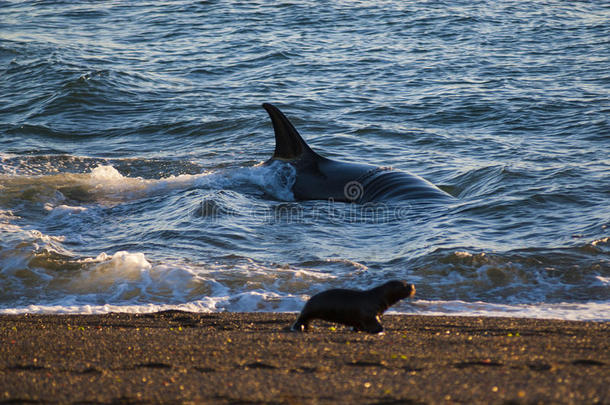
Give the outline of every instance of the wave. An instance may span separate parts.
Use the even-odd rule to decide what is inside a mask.
[[[330,212],[314,202],[299,204],[300,209],[317,211],[315,221],[288,222],[280,220],[259,224],[247,215],[258,207],[273,212],[290,211],[293,198],[290,191],[295,174],[291,166],[280,163],[154,178],[126,176],[104,160],[60,158],[71,169],[89,167],[85,173],[62,172],[44,175],[13,174],[27,169],[34,162],[26,160],[10,174],[0,174],[0,237],[0,282],[5,287],[0,295],[0,306],[5,311],[19,311],[28,308],[33,311],[97,311],[120,307],[136,311],[169,306],[210,311],[235,310],[296,311],[308,297],[324,289],[337,287],[366,288],[389,278],[403,278],[417,284],[420,307],[401,303],[395,311],[438,311],[438,302],[471,303],[473,308],[464,312],[498,311],[506,305],[506,313],[554,314],[560,316],[598,319],[598,309],[586,316],[585,305],[602,309],[610,293],[609,261],[610,243],[606,236],[568,247],[514,249],[498,251],[457,247],[420,250],[414,257],[404,253],[405,247],[394,246],[404,223],[394,221],[379,228],[333,222],[332,213],[353,208],[348,204],[339,204]],[[278,254],[284,262],[299,248],[310,245],[317,250],[326,249],[319,254],[320,260],[294,260],[289,265],[257,257],[258,244],[270,242],[258,240],[258,225],[285,236],[286,252]],[[397,254],[390,254],[381,245],[371,247],[369,231],[385,232]],[[339,241],[323,246],[315,239],[338,230],[345,236]],[[191,240],[193,249],[204,247],[204,253],[187,260],[180,248]],[[385,252],[382,258],[363,259],[364,246]],[[140,242],[124,237],[139,227],[140,240],[151,241],[143,251]],[[156,226],[158,211],[164,218],[165,227]],[[350,228],[359,234],[350,248]],[[4,162],[16,164],[15,156],[3,155]],[[226,255],[239,245],[242,255]],[[417,230],[418,223],[406,219],[411,230]],[[135,219],[145,211],[152,211],[141,221]],[[256,191],[253,197],[243,192],[249,187]],[[294,231],[296,244],[288,242]],[[423,302],[435,302],[424,309]],[[481,310],[478,301],[488,306]],[[108,233],[100,238],[101,229]],[[265,195],[273,198],[268,204]]]
[[[61,313],[149,312],[167,309],[179,309],[198,312],[221,311],[268,311],[297,312],[311,295],[328,288],[366,288],[390,278],[402,278],[415,283],[418,289],[417,300],[401,302],[391,310],[396,313],[508,316],[589,320],[608,320],[610,281],[607,271],[610,239],[604,238],[570,249],[516,251],[503,253],[471,253],[466,251],[436,252],[415,260],[410,269],[381,272],[355,261],[342,259],[303,262],[292,265],[263,262],[246,257],[232,256],[194,262],[172,259],[152,259],[142,252],[125,251],[88,257],[75,254],[65,245],[70,243],[70,237],[50,236],[35,230],[27,230],[13,224],[17,219],[7,211],[0,218],[2,241],[0,248],[0,283],[6,287],[0,295],[0,313],[19,313],[28,312]],[[78,215],[84,211],[60,205],[61,215]]]
[[[45,210],[50,211],[59,204],[79,202],[84,203],[111,204],[167,193],[176,190],[185,190],[193,187],[218,189],[236,187],[246,183],[259,187],[280,200],[289,201],[294,200],[291,189],[295,174],[291,166],[278,162],[268,165],[231,169],[205,171],[195,174],[181,174],[153,179],[126,176],[122,174],[106,160],[62,156],[27,158],[4,155],[0,157],[0,186],[3,192],[0,201],[4,207],[10,207],[24,200],[36,202],[45,205]],[[125,170],[133,169],[132,159],[121,162]],[[198,166],[180,164],[179,170],[186,168],[190,171],[196,170]],[[70,170],[64,173],[39,175],[39,172]],[[154,167],[154,172],[158,171],[159,162],[149,160],[148,164]],[[70,171],[89,168],[89,173],[74,173]],[[163,164],[165,170],[171,169],[171,164]]]

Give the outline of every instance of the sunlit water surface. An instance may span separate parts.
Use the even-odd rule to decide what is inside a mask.
[[[310,295],[331,287],[365,288],[395,277],[416,283],[417,296],[392,308],[399,313],[521,316],[597,320],[610,320],[610,8],[602,2],[523,1],[487,1],[458,2],[205,2],[2,2],[0,15],[0,312],[140,312],[174,308],[198,311],[298,311]],[[273,131],[262,102],[272,102],[282,108],[315,150],[332,159],[388,166],[422,176],[457,198],[449,205],[389,202],[370,207],[324,201],[294,201],[289,187],[293,174],[285,165],[256,166],[270,157],[274,147]]]

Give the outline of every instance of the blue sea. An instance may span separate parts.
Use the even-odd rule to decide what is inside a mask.
[[[169,309],[196,311],[298,311],[309,296],[329,288],[369,288],[392,278],[415,283],[418,295],[391,308],[395,313],[413,314],[487,315],[610,321],[610,6],[608,2],[487,0],[449,1],[175,1],[159,2],[0,1],[0,313],[70,313],[145,312]],[[263,102],[280,107],[315,151],[331,159],[390,167],[421,176],[456,198],[451,203],[380,202],[371,211],[355,203],[295,200],[291,188],[294,175],[285,164],[259,165],[273,155],[275,135]]]

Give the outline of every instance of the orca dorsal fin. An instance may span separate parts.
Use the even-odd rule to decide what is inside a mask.
[[[304,154],[318,155],[307,145],[296,129],[284,114],[276,107],[268,103],[264,103],[263,106],[270,116],[273,126],[275,134],[275,139],[276,143],[273,158],[285,160],[292,160],[300,157]]]

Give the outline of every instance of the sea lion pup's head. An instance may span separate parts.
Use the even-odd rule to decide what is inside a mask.
[[[388,307],[391,306],[400,300],[410,297],[414,295],[416,291],[414,284],[410,284],[405,281],[401,280],[391,280],[372,290],[381,294]]]

